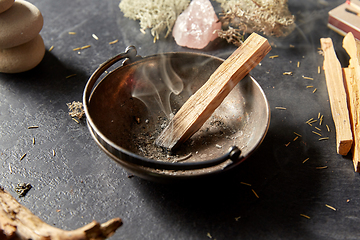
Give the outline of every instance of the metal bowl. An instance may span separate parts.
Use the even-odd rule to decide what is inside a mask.
[[[131,46],[126,51],[110,59],[101,65],[91,76],[84,90],[83,101],[88,127],[94,139],[104,152],[126,169],[136,175],[145,179],[165,182],[170,180],[199,178],[224,172],[235,167],[248,158],[262,142],[267,132],[270,121],[270,115],[269,104],[263,91],[254,78],[249,75],[239,82],[198,132],[172,153],[154,144],[156,137],[166,125],[171,117],[194,92],[203,85],[223,60],[213,56],[195,53],[167,53],[144,57],[137,56],[135,47]],[[124,59],[120,66],[116,68],[112,65]]]

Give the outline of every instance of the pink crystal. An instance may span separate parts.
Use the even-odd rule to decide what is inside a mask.
[[[216,30],[221,29],[221,22],[218,22],[218,18],[215,13],[213,6],[209,0],[193,0],[185,11],[179,15],[175,23],[173,30],[173,36],[175,40],[178,45],[190,48],[202,49],[208,45],[210,41],[213,41],[217,36]]]

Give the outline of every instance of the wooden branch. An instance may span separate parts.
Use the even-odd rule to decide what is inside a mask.
[[[222,63],[216,71],[212,74],[208,80],[196,93],[191,96],[179,110],[169,124],[158,137],[154,143],[158,145],[170,149],[174,148],[192,136],[206,121],[238,82],[246,76],[265,56],[271,49],[271,47],[266,39],[255,33],[252,33],[247,39],[229,58]]]
[[[336,56],[335,52],[331,38],[321,38],[320,40],[322,49],[324,53],[324,60],[323,64],[324,68],[327,87],[332,115],[334,122],[336,131],[336,135],[337,153],[343,155],[347,155],[352,145],[353,140],[350,122],[349,113],[347,105],[347,96],[345,90],[343,78],[341,65]]]
[[[23,240],[23,239],[42,240],[102,240],[107,238],[114,234],[117,229],[123,224],[120,218],[115,218],[105,223],[100,224],[94,221],[78,229],[71,231],[66,231],[49,225],[33,214],[30,210],[23,206],[14,198],[1,187],[0,188],[0,239]]]
[[[349,66],[343,69],[344,73],[344,79],[347,87],[348,99],[350,111],[350,115],[354,141],[352,150],[353,152],[353,159],[354,167],[356,172],[360,172],[360,91],[358,82],[360,79],[360,71],[359,60],[357,55],[358,51],[356,40],[351,32],[344,37],[343,42],[343,48],[346,50],[350,57]]]

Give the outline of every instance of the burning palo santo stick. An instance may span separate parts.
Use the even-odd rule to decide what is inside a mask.
[[[242,79],[262,60],[271,49],[271,47],[266,39],[253,32],[247,39],[228,59],[224,61],[210,77],[204,85],[191,96],[179,110],[169,124],[158,137],[155,142],[158,146],[164,147],[168,149],[173,149],[188,139],[202,126],[224,99],[237,84]]]
[[[324,53],[324,60],[323,64],[324,68],[327,87],[332,115],[334,122],[336,131],[336,135],[337,153],[343,155],[347,155],[352,145],[353,140],[347,103],[347,97],[344,85],[342,70],[340,63],[336,56],[332,41],[330,38],[321,38],[320,40],[322,49]]]
[[[102,240],[108,238],[122,225],[121,219],[117,218],[112,219],[105,223],[101,224],[94,221],[78,229],[71,231],[67,231],[48,225],[35,215],[28,209],[21,204],[0,186],[0,239],[18,240],[23,239],[29,239],[38,240],[42,239],[53,240],[95,240],[93,239]]]
[[[358,51],[356,41],[352,33],[350,32],[343,38],[343,48],[346,50],[350,57],[349,66],[343,69],[345,82],[347,87],[348,98],[353,136],[354,143],[353,144],[353,159],[354,167],[356,172],[360,172],[360,101],[360,91],[358,82],[360,78],[360,69],[359,60],[357,56]]]

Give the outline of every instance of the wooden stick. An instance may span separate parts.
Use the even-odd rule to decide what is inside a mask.
[[[192,136],[206,121],[238,82],[246,76],[266,55],[271,49],[271,47],[266,39],[255,33],[252,33],[247,39],[227,60],[222,63],[216,71],[212,74],[208,80],[196,93],[191,96],[179,110],[169,124],[158,137],[154,143],[158,145],[170,149],[174,148]]]
[[[350,111],[350,115],[354,141],[353,144],[353,159],[354,167],[356,172],[360,172],[360,117],[360,91],[358,83],[360,79],[360,71],[359,60],[357,56],[358,51],[356,42],[354,37],[351,32],[344,37],[343,42],[343,48],[346,50],[350,57],[349,66],[343,69],[344,73],[344,79],[347,87],[348,99]]]
[[[349,113],[347,105],[347,96],[345,90],[343,79],[342,70],[340,63],[337,58],[335,52],[331,38],[321,38],[320,40],[322,49],[324,53],[324,60],[323,64],[324,68],[327,87],[332,115],[334,122],[336,131],[336,135],[337,153],[343,155],[347,155],[352,145],[353,140],[350,122]]]
[[[108,238],[115,233],[116,229],[122,225],[122,222],[120,218],[114,218],[105,223],[100,224],[94,221],[78,229],[71,231],[66,231],[47,224],[33,214],[30,210],[23,206],[0,186],[0,239],[18,240],[22,239],[43,240],[100,240]]]

